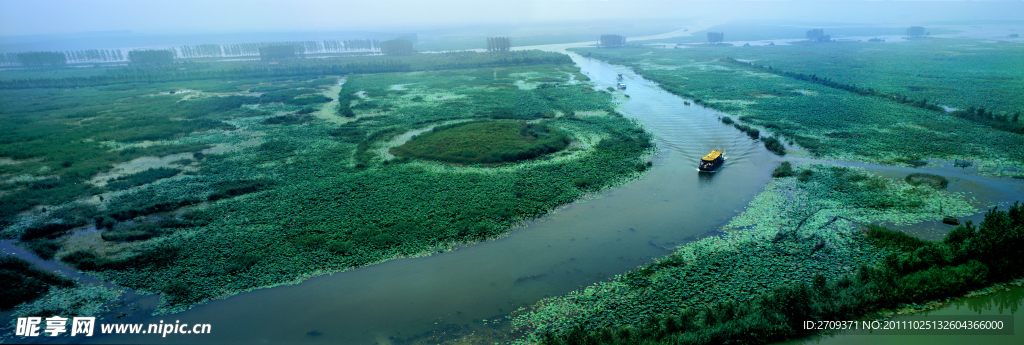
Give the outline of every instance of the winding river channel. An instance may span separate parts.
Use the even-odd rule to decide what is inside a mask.
[[[211,323],[213,333],[198,335],[169,334],[166,338],[152,334],[79,338],[75,341],[107,343],[302,343],[383,344],[452,339],[473,334],[504,333],[510,329],[506,316],[545,297],[561,295],[599,281],[603,281],[671,252],[678,245],[710,234],[739,213],[770,179],[777,158],[744,134],[718,121],[719,112],[684,103],[683,99],[666,92],[622,66],[613,65],[569,53],[578,66],[602,89],[616,84],[616,75],[622,73],[628,86],[619,111],[638,120],[655,136],[658,149],[651,168],[642,178],[565,206],[543,218],[529,222],[506,237],[427,257],[398,259],[357,269],[309,279],[300,284],[257,290],[215,300],[175,315],[149,316],[157,300],[151,295],[129,300],[139,309],[114,322],[139,323]],[[726,151],[725,166],[713,176],[696,172],[696,161],[714,148]],[[563,52],[579,43],[528,48]]]

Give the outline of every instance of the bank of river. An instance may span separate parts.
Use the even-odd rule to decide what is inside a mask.
[[[870,344],[929,345],[980,343],[989,344],[1024,344],[1024,331],[1020,328],[1024,321],[1024,287],[1011,287],[1002,291],[982,296],[962,298],[951,301],[948,305],[925,313],[906,315],[899,315],[889,320],[898,322],[911,321],[934,320],[938,317],[951,317],[962,320],[973,320],[979,316],[1012,315],[1014,330],[1013,335],[936,335],[932,334],[888,335],[874,334],[863,331],[852,331],[826,335],[819,335],[778,344],[783,345],[795,345],[816,344],[835,345],[872,343]]]

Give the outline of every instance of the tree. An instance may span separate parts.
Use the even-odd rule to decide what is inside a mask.
[[[830,35],[825,35],[823,29],[813,29],[806,32],[807,39],[811,41],[826,42],[831,41]]]
[[[927,34],[925,28],[920,26],[913,26],[906,29],[906,35],[909,37],[922,37],[926,35]]]
[[[53,67],[64,66],[67,62],[67,58],[63,52],[26,52],[17,54],[17,59],[20,64],[27,67]]]
[[[133,64],[169,64],[173,62],[174,54],[171,50],[133,50],[128,53],[128,60]]]
[[[489,51],[509,51],[510,47],[510,37],[488,37],[487,40],[488,44],[487,49]]]
[[[410,55],[414,53],[413,46],[411,41],[397,39],[393,40],[385,41],[380,43],[380,49],[383,54],[388,55]]]
[[[708,31],[707,36],[708,43],[713,44],[722,42],[724,39],[724,33],[720,32],[709,32]]]
[[[625,44],[626,38],[620,35],[614,35],[606,34],[600,36],[599,41],[599,46],[606,47],[615,47],[620,46]]]
[[[296,57],[296,47],[293,45],[274,45],[272,46],[265,46],[259,48],[259,52],[261,59],[266,61],[268,60],[283,59]]]

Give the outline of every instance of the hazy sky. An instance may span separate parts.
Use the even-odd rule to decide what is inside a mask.
[[[840,0],[748,1],[641,0],[380,0],[354,1],[296,0],[78,0],[0,0],[0,35],[23,35],[118,30],[129,30],[141,33],[178,33],[264,31],[326,31],[355,29],[390,30],[429,24],[451,25],[489,23],[497,24],[565,20],[619,18],[719,16],[756,16],[771,12],[777,14],[796,13],[794,9],[811,11],[805,17],[828,15],[835,17],[848,11],[843,6],[892,6],[893,2]],[[969,7],[973,3],[952,0]],[[997,10],[1004,17],[1013,15]],[[909,0],[896,3],[908,4]]]

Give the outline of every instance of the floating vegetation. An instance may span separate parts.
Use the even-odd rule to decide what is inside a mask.
[[[586,332],[624,325],[640,326],[653,317],[678,313],[681,309],[696,310],[724,301],[746,303],[779,287],[797,284],[812,284],[817,277],[834,280],[852,272],[856,267],[875,263],[892,250],[872,246],[861,230],[863,226],[876,223],[904,224],[941,219],[937,212],[941,206],[948,214],[967,215],[974,210],[960,195],[875,176],[857,168],[822,165],[796,165],[796,169],[807,172],[805,181],[795,177],[780,177],[767,185],[741,214],[725,225],[725,235],[706,238],[680,246],[675,253],[616,278],[563,296],[544,299],[528,309],[521,309],[514,314],[513,327],[528,333],[527,340],[539,340],[547,332],[564,335],[577,327]]]

